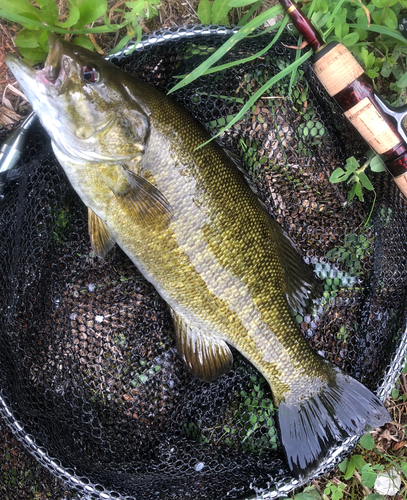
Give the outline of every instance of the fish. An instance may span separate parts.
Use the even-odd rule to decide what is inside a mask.
[[[210,138],[203,126],[172,98],[115,66],[100,56],[51,35],[49,39],[50,50],[43,69],[36,70],[10,53],[5,59],[50,137],[54,152],[72,186],[87,207],[90,239],[94,253],[103,258],[117,243],[168,304],[173,318],[178,352],[193,375],[209,382],[230,370],[233,364],[232,346],[248,359],[265,378],[271,389],[278,416],[281,439],[291,473],[298,478],[307,478],[336,445],[349,436],[360,435],[391,420],[383,404],[370,390],[313,350],[302,335],[292,313],[311,300],[317,287],[317,280],[279,224],[271,217],[245,176],[236,157]]]

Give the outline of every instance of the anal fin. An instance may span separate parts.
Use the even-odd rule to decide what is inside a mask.
[[[92,248],[95,253],[100,257],[104,257],[111,249],[114,245],[115,241],[110,231],[102,220],[95,213],[89,206],[88,208],[88,228],[91,241]]]
[[[193,375],[205,381],[211,381],[230,370],[233,365],[233,356],[228,346],[224,340],[209,335],[203,332],[198,328],[188,323],[173,311],[174,326],[177,334],[177,346],[179,353],[186,365]]]

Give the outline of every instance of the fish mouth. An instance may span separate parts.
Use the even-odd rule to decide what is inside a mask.
[[[54,86],[64,78],[64,70],[62,62],[62,47],[58,37],[51,33],[48,40],[49,46],[49,53],[45,62],[43,69],[37,70],[33,68],[25,62],[18,58],[13,54],[7,54],[5,57],[5,62],[20,84],[24,92],[30,101],[41,84],[47,87]],[[38,83],[34,87],[38,87],[34,90],[33,88],[34,82]]]

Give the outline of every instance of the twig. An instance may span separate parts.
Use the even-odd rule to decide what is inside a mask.
[[[360,474],[358,473],[356,469],[355,468],[354,475],[361,485],[365,492],[366,496],[371,494],[373,492],[362,484],[362,483]]]

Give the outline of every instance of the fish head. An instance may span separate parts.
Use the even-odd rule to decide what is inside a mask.
[[[7,64],[17,79],[42,124],[49,134],[55,147],[72,159],[99,162],[133,161],[143,151],[148,132],[148,113],[136,99],[132,98],[127,85],[128,79],[119,77],[126,74],[99,55],[64,41],[52,34],[49,39],[50,50],[43,69],[36,70],[13,55],[8,54],[5,59]]]

